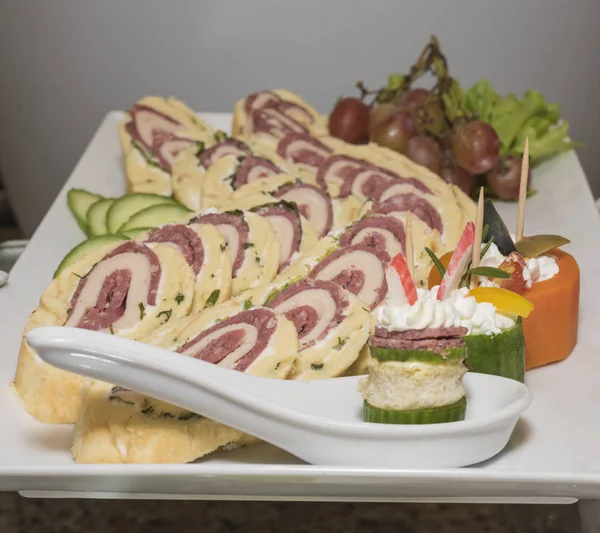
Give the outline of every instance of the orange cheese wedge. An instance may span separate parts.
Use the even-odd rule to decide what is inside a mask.
[[[534,308],[528,317],[523,320],[523,328],[526,346],[526,369],[531,369],[567,358],[573,350],[577,342],[579,308],[580,274],[579,268],[573,256],[555,248],[549,253],[556,258],[559,268],[559,273],[551,279],[533,284],[531,288],[523,291],[522,295],[533,304]]]

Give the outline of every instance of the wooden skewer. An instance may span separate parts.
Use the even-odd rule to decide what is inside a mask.
[[[479,197],[475,222],[475,232],[473,248],[473,252],[471,264],[471,268],[477,268],[480,264],[480,257],[482,241],[484,206],[484,188],[481,186]],[[471,279],[471,287],[477,287],[479,279],[479,276],[473,275]]]
[[[516,242],[520,241],[523,237],[524,228],[525,206],[527,195],[527,191],[529,172],[529,143],[528,138],[526,138],[522,161],[520,180],[520,182],[518,212],[516,235]]]
[[[415,273],[414,268],[414,249],[412,227],[412,215],[410,211],[406,211],[405,230],[405,238],[406,260],[407,265],[412,278],[415,283],[416,283]]]

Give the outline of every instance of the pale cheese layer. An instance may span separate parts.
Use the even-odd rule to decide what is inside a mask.
[[[454,403],[466,394],[461,380],[467,370],[462,361],[448,361],[439,364],[416,362],[399,362],[385,361],[381,362],[373,358],[369,363],[369,375],[360,382],[359,389],[366,401],[373,406],[383,409],[396,410],[413,410],[440,407]]]

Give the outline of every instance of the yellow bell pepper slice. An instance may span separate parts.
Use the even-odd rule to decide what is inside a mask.
[[[512,291],[503,288],[487,287],[478,287],[470,290],[469,295],[475,298],[478,303],[488,302],[494,305],[499,312],[509,314],[516,315],[525,318],[530,314],[534,307],[532,303],[522,296]]]

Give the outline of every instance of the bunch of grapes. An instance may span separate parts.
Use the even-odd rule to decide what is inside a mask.
[[[451,86],[452,79],[447,75],[447,65],[436,41],[434,37],[431,42],[398,88],[391,91],[388,87],[369,92],[360,81],[357,85],[362,96],[342,98],[336,104],[329,118],[329,130],[331,135],[353,144],[373,142],[402,154],[439,175],[446,181],[459,187],[468,195],[473,195],[477,184],[483,182],[499,199],[512,200],[518,197],[521,162],[521,157],[501,156],[499,139],[492,126],[465,113],[451,114],[447,108],[444,96]],[[428,70],[438,77],[437,85],[431,90],[411,87],[413,81]],[[365,101],[369,95],[375,95],[370,104]]]

